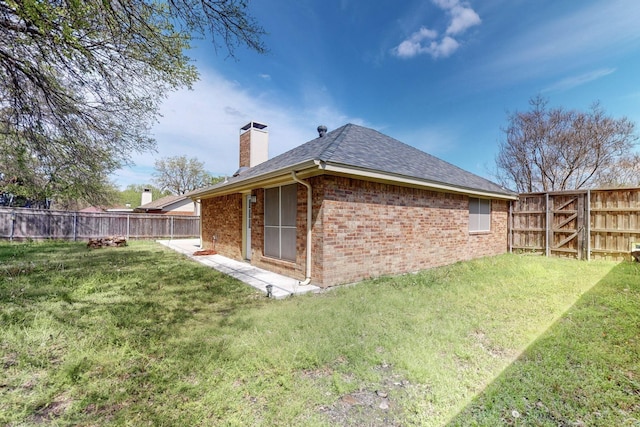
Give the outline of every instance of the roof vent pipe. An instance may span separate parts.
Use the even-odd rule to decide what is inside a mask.
[[[319,137],[323,137],[326,135],[327,131],[327,127],[323,125],[321,125],[317,127],[317,132],[318,130]]]

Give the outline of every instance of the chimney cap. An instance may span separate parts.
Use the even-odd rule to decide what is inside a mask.
[[[250,129],[251,128],[253,128],[261,130],[267,127],[267,125],[258,122],[252,121],[250,122],[242,127],[241,126],[241,130],[246,131]]]
[[[320,137],[324,137],[327,132],[327,127],[324,125],[319,125],[317,128],[317,129],[319,136]]]

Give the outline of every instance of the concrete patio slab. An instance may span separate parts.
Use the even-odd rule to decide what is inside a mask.
[[[216,270],[229,275],[267,294],[267,284],[272,286],[272,297],[279,299],[294,295],[321,291],[319,287],[312,285],[301,286],[299,280],[258,268],[248,263],[234,260],[225,257],[218,254],[214,255],[195,256],[192,254],[200,249],[200,239],[175,239],[173,240],[158,240],[157,242],[192,259]]]

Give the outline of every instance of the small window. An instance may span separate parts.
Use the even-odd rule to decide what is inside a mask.
[[[294,184],[285,186],[265,189],[265,219],[264,252],[266,256],[286,260],[295,261],[296,257],[296,227],[297,205],[297,185]]]
[[[476,232],[491,231],[491,200],[487,199],[469,198],[469,232]]]

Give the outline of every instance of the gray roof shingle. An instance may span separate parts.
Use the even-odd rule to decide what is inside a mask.
[[[135,209],[138,209],[160,210],[171,204],[188,198],[186,195],[169,195],[148,203],[140,206]]]
[[[231,178],[226,182],[209,188],[222,187],[266,174],[307,161],[317,160],[330,164],[334,164],[380,172],[457,187],[464,189],[477,190],[510,196],[516,194],[492,182],[372,129],[352,124],[348,124],[329,132],[323,137],[319,137],[247,170],[240,175]]]

